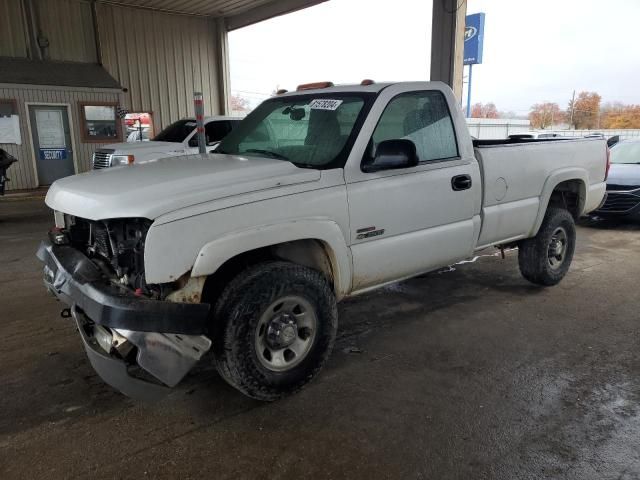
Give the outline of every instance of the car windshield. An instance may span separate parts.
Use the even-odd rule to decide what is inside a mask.
[[[640,164],[640,142],[620,142],[611,149],[611,163],[618,164]]]
[[[215,152],[221,153],[268,157],[289,161],[298,166],[312,168],[329,168],[340,165],[348,151],[347,143],[353,140],[356,134],[355,127],[368,97],[367,94],[341,93],[316,95],[308,94],[269,99],[260,105],[240,123],[221,143]]]
[[[164,129],[157,135],[153,139],[153,141],[158,141],[182,143],[196,127],[196,123],[195,120],[180,120],[173,123]]]

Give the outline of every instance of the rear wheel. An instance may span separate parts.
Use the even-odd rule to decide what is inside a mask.
[[[227,382],[250,397],[261,400],[272,401],[297,391],[315,377],[329,356],[337,330],[337,310],[336,301],[330,286],[325,277],[319,272],[309,268],[286,262],[275,261],[255,265],[242,272],[226,287],[215,307],[214,354],[218,371]]]
[[[567,210],[553,207],[548,209],[537,235],[520,243],[518,260],[521,273],[528,280],[533,283],[545,286],[551,286],[559,283],[566,274],[570,266],[574,253],[576,236],[574,219]]]

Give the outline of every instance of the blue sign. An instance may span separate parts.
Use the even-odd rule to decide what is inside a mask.
[[[44,148],[46,149],[40,148],[40,160],[62,160],[67,159],[67,148]]]
[[[483,44],[485,16],[483,12],[466,16],[466,22],[464,36],[464,65],[482,64]]]

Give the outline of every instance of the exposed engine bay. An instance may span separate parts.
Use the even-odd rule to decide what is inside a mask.
[[[96,221],[65,215],[65,224],[70,244],[85,254],[103,269],[108,276],[115,277],[120,284],[147,296],[161,298],[163,292],[161,286],[150,286],[146,284],[144,273],[144,250],[146,235],[152,221],[140,218]]]

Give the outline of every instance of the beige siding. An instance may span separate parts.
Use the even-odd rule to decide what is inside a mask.
[[[25,26],[22,13],[21,0],[0,0],[0,56],[23,57],[27,57],[27,36],[25,32]]]
[[[78,102],[94,101],[105,102],[119,102],[119,92],[100,91],[39,87],[8,87],[0,84],[0,98],[16,99],[18,107],[22,140],[22,145],[8,144],[0,144],[0,148],[4,149],[18,159],[18,163],[13,165],[7,174],[11,181],[8,185],[9,190],[25,189],[34,188],[38,186],[34,169],[34,160],[28,128],[28,114],[26,104],[28,102],[59,104],[70,104],[70,119],[73,132],[73,140],[74,158],[78,167],[77,173],[89,170],[91,166],[91,159],[93,152],[104,144],[89,144],[81,142]]]
[[[49,41],[49,46],[46,52],[46,57],[52,60],[61,60],[85,62],[96,62],[97,60],[90,2],[82,0],[35,0],[37,20],[43,34]]]
[[[130,111],[152,111],[155,131],[182,117],[193,115],[193,91],[203,91],[206,114],[221,114],[220,98],[217,90],[216,64],[216,47],[217,35],[215,21],[207,18],[171,14],[100,3],[96,5],[103,63],[108,72],[129,90],[125,95],[125,106]]]

